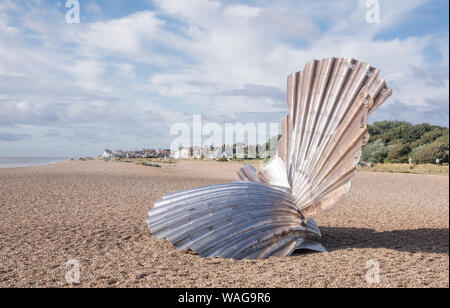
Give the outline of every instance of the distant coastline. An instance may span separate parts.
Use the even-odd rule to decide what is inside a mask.
[[[71,158],[53,157],[0,157],[0,169],[7,168],[27,167],[44,165],[51,164],[64,161],[67,161]]]

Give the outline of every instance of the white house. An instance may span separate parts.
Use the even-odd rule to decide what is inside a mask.
[[[102,158],[107,158],[109,159],[113,157],[112,152],[109,150],[105,150],[103,154],[102,153]]]
[[[173,153],[173,158],[178,160],[179,159],[186,159],[190,158],[190,149],[188,148],[181,148]]]

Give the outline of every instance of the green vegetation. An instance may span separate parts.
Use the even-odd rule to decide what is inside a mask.
[[[144,163],[142,164],[143,166],[152,167],[161,168],[161,165],[157,164],[149,163]]]
[[[366,166],[362,166],[358,167],[359,171],[384,172],[395,173],[402,173],[423,174],[427,174],[440,175],[449,176],[449,167],[447,164],[446,166],[433,164],[419,164],[415,165],[403,164],[396,164],[384,163],[382,164],[375,164],[369,168]]]
[[[365,162],[380,163],[382,163],[387,156],[389,152],[389,148],[387,147],[385,143],[382,139],[379,139],[375,141],[370,143],[369,143],[363,147],[363,152],[361,160]]]
[[[415,125],[401,121],[380,121],[368,126],[369,133],[371,134],[371,138],[368,144],[363,147],[363,153],[361,161],[368,163],[408,163],[410,158],[414,164],[436,164],[436,158],[442,164],[448,164],[449,160],[449,129],[445,127],[435,126],[426,123]]]
[[[429,163],[439,159],[440,162],[445,163],[449,163],[449,139],[448,135],[440,137],[431,143],[420,147],[417,150],[412,158],[413,163],[416,164]]]
[[[92,157],[80,157],[79,160],[82,161],[86,161],[90,160],[91,161],[96,159]],[[73,160],[72,158],[71,160]]]
[[[409,144],[398,143],[392,147],[391,147],[387,156],[387,160],[392,163],[408,163],[408,154],[411,153],[411,148]]]

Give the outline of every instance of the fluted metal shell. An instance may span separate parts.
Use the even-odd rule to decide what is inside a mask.
[[[289,114],[283,121],[283,135],[279,142],[278,157],[259,172],[251,165],[242,167],[238,173],[241,182],[203,187],[170,194],[155,203],[155,207],[149,211],[148,224],[151,231],[159,239],[168,239],[177,249],[190,249],[205,257],[241,258],[265,258],[271,256],[287,256],[297,249],[308,249],[318,251],[327,251],[320,243],[321,234],[312,217],[332,208],[350,188],[352,178],[361,155],[361,148],[368,140],[367,117],[392,94],[378,70],[365,63],[351,59],[327,59],[310,61],[304,70],[289,76],[287,89]]]
[[[320,240],[320,232],[313,220],[305,223],[299,210],[294,204],[290,190],[273,186],[251,182],[236,182],[228,184],[209,186],[181,192],[166,196],[155,204],[155,208],[149,211],[148,223],[151,231],[159,239],[167,239],[177,248],[182,250],[190,249],[205,257],[242,258],[264,258],[270,256],[286,256],[299,247],[322,251],[325,249],[316,241]]]
[[[360,159],[362,146],[368,142],[367,117],[392,94],[392,90],[386,86],[385,80],[379,76],[379,70],[365,63],[349,58],[328,58],[319,61],[315,60],[308,63],[303,71],[292,74],[288,77],[287,89],[289,113],[283,123],[283,136],[279,144],[278,155],[285,163],[292,192],[295,202],[307,219],[331,209],[336,205],[342,196],[349,191],[356,166]]]

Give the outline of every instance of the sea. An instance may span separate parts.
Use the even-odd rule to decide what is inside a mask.
[[[66,161],[70,159],[68,158],[56,157],[0,157],[0,168],[6,168],[23,167],[43,165],[56,163],[57,162]]]

